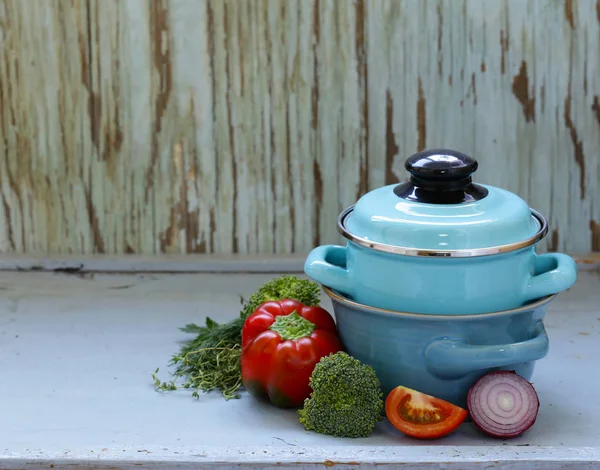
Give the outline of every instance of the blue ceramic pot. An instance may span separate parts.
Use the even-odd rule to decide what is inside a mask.
[[[349,241],[346,246],[324,245],[312,250],[305,262],[305,272],[316,281],[337,291],[362,304],[393,310],[420,313],[454,315],[488,313],[519,307],[531,301],[568,289],[576,281],[577,269],[574,260],[567,255],[559,253],[536,254],[533,246],[493,256],[465,257],[448,258],[405,256],[379,252]]]
[[[526,307],[488,314],[451,316],[403,313],[366,306],[351,301],[324,287],[332,302],[340,338],[347,352],[364,363],[372,366],[381,382],[385,398],[393,388],[402,385],[441,398],[464,408],[470,387],[483,375],[494,370],[513,370],[526,379],[531,379],[536,361],[546,357],[549,347],[549,341],[543,323],[547,305],[555,296],[550,296]]]
[[[480,314],[516,308],[534,300],[566,290],[575,283],[577,275],[576,264],[571,257],[560,253],[536,254],[535,247],[548,233],[547,220],[516,195],[502,189],[473,183],[470,177],[477,167],[477,162],[464,154],[450,150],[432,150],[414,155],[407,160],[406,167],[412,174],[410,181],[377,189],[366,194],[354,205],[342,212],[338,219],[338,229],[347,240],[346,246],[326,245],[314,248],[306,259],[304,270],[309,277],[362,304],[399,311],[433,314]]]

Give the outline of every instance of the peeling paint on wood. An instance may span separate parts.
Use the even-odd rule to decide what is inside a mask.
[[[565,9],[565,17],[571,28],[575,29],[575,22],[573,10],[573,0],[566,0],[564,1]]]
[[[592,109],[599,126],[600,126],[600,97],[598,96],[594,96],[593,100]]]
[[[421,77],[419,77],[418,82],[418,89],[417,112],[417,128],[418,138],[417,151],[422,151],[426,146],[427,125],[426,112],[426,102],[423,90],[422,81]]]
[[[600,223],[593,219],[590,220],[591,242],[592,250],[595,252],[600,252]]]
[[[386,95],[386,161],[385,184],[392,184],[398,180],[393,173],[393,163],[397,157],[399,148],[396,142],[393,126],[393,101],[389,89]]]
[[[551,231],[539,248],[578,253],[600,250],[600,55],[600,0],[499,2],[474,0],[372,0],[291,2],[287,0],[155,0],[88,0],[79,2],[0,0],[0,205],[0,253],[171,253],[301,253],[318,244],[340,242],[335,226],[338,212],[370,189],[406,178],[403,159],[421,148],[447,146],[472,154],[481,162],[475,179],[516,192],[549,218]]]
[[[512,91],[515,96],[519,101],[523,108],[523,114],[526,121],[535,121],[535,97],[530,95],[530,91],[529,80],[527,72],[527,63],[523,60],[520,67],[519,72],[513,79]]]

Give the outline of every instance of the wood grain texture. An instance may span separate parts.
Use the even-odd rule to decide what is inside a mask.
[[[156,245],[154,222],[155,213],[154,182],[158,179],[153,162],[158,159],[160,131],[153,122],[154,108],[161,105],[160,97],[155,91],[159,85],[157,75],[160,70],[153,66],[151,45],[153,34],[152,12],[148,10],[149,3],[144,0],[104,0],[100,2],[89,0],[88,24],[90,40],[88,46],[91,59],[89,93],[92,104],[91,117],[91,196],[89,205],[90,223],[93,235],[92,244],[95,253],[114,253],[153,252]]]
[[[481,163],[475,179],[516,192],[548,217],[551,230],[539,249],[582,253],[600,250],[600,0],[347,0],[155,0],[0,0],[0,252],[31,253],[170,253],[303,253],[318,244],[340,242],[335,224],[338,213],[370,189],[406,178],[403,159],[424,147],[449,146],[474,155]]]
[[[90,65],[86,2],[71,2],[24,0],[0,1],[0,139],[0,250],[20,252],[91,252],[93,248],[93,203],[91,189],[92,137],[89,71]]]

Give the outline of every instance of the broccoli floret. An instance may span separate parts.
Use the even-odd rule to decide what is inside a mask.
[[[310,280],[302,279],[294,275],[284,275],[268,281],[264,284],[254,293],[250,297],[242,309],[241,316],[244,319],[254,312],[262,303],[269,301],[277,301],[288,298],[296,300],[301,303],[308,306],[316,306],[320,304],[320,286],[315,282]]]
[[[338,437],[346,437],[350,438],[367,437],[372,433],[377,422],[383,418],[384,406],[380,382],[371,366],[362,363],[344,352],[337,352],[321,359],[314,368],[310,381],[312,391],[310,397],[305,400],[303,408],[299,410],[300,421],[307,430]]]

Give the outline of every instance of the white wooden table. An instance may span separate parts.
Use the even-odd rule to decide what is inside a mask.
[[[419,442],[404,437],[384,421],[370,438],[355,440],[334,438],[304,431],[293,411],[283,411],[261,404],[244,394],[240,400],[225,401],[219,393],[205,394],[195,401],[189,391],[155,392],[150,374],[160,366],[162,378],[169,378],[166,369],[170,356],[177,351],[179,341],[190,337],[177,329],[188,322],[201,322],[206,315],[223,322],[239,314],[239,294],[246,296],[275,274],[202,274],[90,275],[38,272],[0,272],[0,469],[51,468],[169,468],[272,468],[276,467],[313,468],[337,465],[341,468],[377,466],[382,469],[402,462],[412,469],[437,468],[469,470],[474,468],[533,469],[600,469],[600,274],[583,272],[573,290],[560,295],[550,307],[546,323],[551,342],[549,357],[539,362],[533,380],[542,401],[538,421],[525,436],[505,442],[481,436],[468,422],[448,438],[432,442]]]

